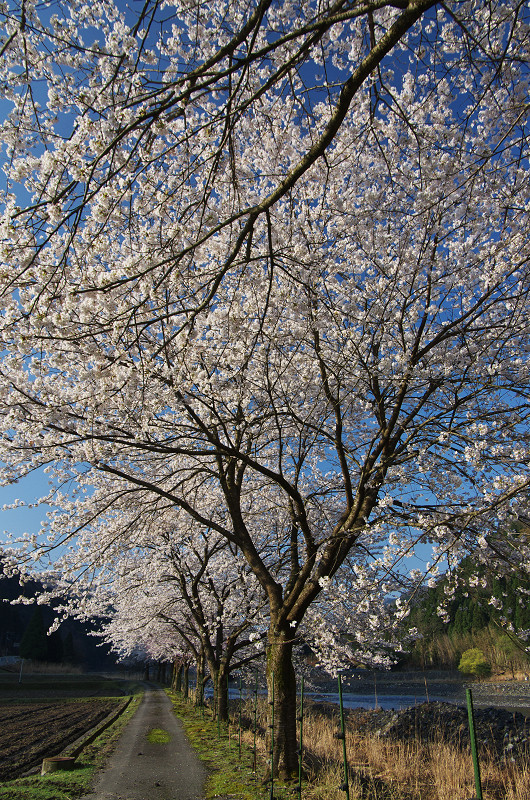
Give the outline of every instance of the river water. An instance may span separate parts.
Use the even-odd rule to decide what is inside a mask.
[[[377,708],[385,710],[396,710],[413,706],[428,700],[431,702],[436,701],[450,702],[461,705],[465,703],[465,695],[451,696],[434,695],[408,694],[371,694],[343,693],[343,705],[345,709],[360,708],[372,709]],[[339,704],[339,693],[317,693],[309,692],[304,694],[316,702]]]
[[[439,701],[462,705],[466,704],[466,687],[472,688],[474,705],[478,707],[490,706],[521,711],[530,716],[530,681],[515,681],[466,683],[458,673],[441,671],[415,672],[372,672],[356,670],[343,675],[343,704],[346,709],[357,708],[395,710],[414,706],[427,701]],[[304,696],[316,702],[338,704],[339,700],[337,681],[324,679],[321,674],[306,681]],[[239,698],[239,688],[235,681],[230,686],[229,695],[231,700]],[[246,683],[241,691],[245,698],[252,696],[254,687]],[[265,693],[265,686],[260,686],[258,690],[260,695]]]
[[[380,708],[384,710],[399,709],[414,706],[427,701],[439,701],[462,705],[466,705],[466,688],[471,688],[474,705],[480,707],[490,706],[521,711],[530,716],[530,681],[464,682],[458,673],[433,672],[422,673],[388,673],[350,674],[343,683],[343,702],[345,708]],[[334,692],[332,684],[328,683],[321,691],[308,691],[306,695],[317,702],[339,703],[338,690]]]

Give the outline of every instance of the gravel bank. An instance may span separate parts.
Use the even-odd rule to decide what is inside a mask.
[[[450,703],[434,701],[421,703],[409,708],[398,710],[367,709],[357,708],[344,711],[348,726],[358,731],[393,741],[404,741],[416,739],[422,742],[444,741],[460,748],[468,748],[470,743],[467,707]],[[491,707],[474,709],[477,743],[480,750],[489,752],[495,758],[502,761],[530,760],[530,717],[515,711]],[[309,701],[307,706],[311,713],[324,715],[339,724],[338,708],[335,704]]]
[[[471,688],[475,706],[491,706],[518,711],[530,718],[530,681],[524,681],[518,682],[512,681],[507,682],[491,683],[473,683],[465,684],[465,686]]]

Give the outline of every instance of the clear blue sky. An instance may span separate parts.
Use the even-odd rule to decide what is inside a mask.
[[[17,534],[26,533],[38,533],[41,522],[45,517],[47,506],[32,508],[23,507],[10,510],[3,510],[3,506],[19,499],[27,503],[31,503],[36,499],[44,495],[49,491],[48,478],[42,473],[37,473],[24,479],[15,484],[0,488],[0,544],[5,543],[6,538],[5,531]]]

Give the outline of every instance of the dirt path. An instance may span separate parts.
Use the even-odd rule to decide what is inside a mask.
[[[116,749],[98,779],[93,792],[83,800],[198,800],[203,797],[203,787],[206,776],[206,770],[189,744],[179,721],[174,715],[170,701],[160,689],[149,685],[139,708],[122,735]]]

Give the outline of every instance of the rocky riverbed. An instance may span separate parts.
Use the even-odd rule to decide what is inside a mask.
[[[463,684],[472,689],[474,704],[481,706],[492,706],[516,710],[530,717],[530,681],[515,681],[493,682],[489,682]]]

